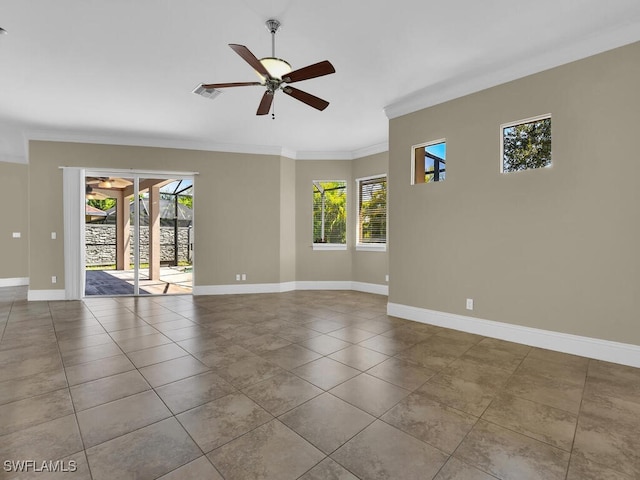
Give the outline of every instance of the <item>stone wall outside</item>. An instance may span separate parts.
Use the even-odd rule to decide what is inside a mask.
[[[86,266],[114,265],[116,261],[116,226],[103,224],[86,224],[85,228]],[[160,227],[160,240],[161,262],[174,262],[174,227]],[[178,227],[178,246],[179,262],[189,262],[189,244],[192,239],[193,233],[191,227]],[[149,239],[149,226],[140,226],[141,243],[140,248],[140,263],[148,263]],[[131,241],[133,242],[134,232],[131,228]],[[131,263],[133,263],[133,248],[131,254]]]

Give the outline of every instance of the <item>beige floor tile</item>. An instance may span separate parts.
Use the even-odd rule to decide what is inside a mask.
[[[177,418],[187,431],[205,453],[219,447],[269,421],[273,418],[270,414],[246,396],[240,393],[234,393],[217,399],[178,415]]]
[[[565,478],[570,455],[566,452],[528,437],[480,420],[463,441],[454,454],[456,458],[504,480],[526,480],[531,479],[560,480]]]
[[[277,420],[273,420],[243,436],[211,452],[208,456],[226,480],[266,479],[283,480],[293,480],[298,478],[318,463],[324,458],[324,454],[300,437]]]
[[[291,370],[301,365],[308,363],[321,357],[319,353],[313,351],[296,344],[292,344],[260,355],[265,359],[287,370]]]
[[[358,480],[358,478],[330,458],[327,458],[321,462],[305,474],[298,479],[300,480]]]
[[[98,334],[89,336],[77,337],[58,341],[58,345],[62,353],[66,353],[74,350],[105,344],[113,343],[113,339],[107,333]]]
[[[137,337],[120,340],[116,342],[125,353],[130,353],[136,351],[170,343],[172,343],[170,339],[160,333],[153,333],[155,334],[145,335]]]
[[[377,334],[373,332],[361,329],[352,326],[348,326],[338,330],[332,331],[327,335],[352,343],[358,343],[373,337]]]
[[[217,370],[226,368],[239,361],[251,358],[257,358],[256,354],[238,345],[233,344],[229,345],[227,340],[227,345],[217,346],[213,347],[207,350],[197,352],[192,355],[211,368]]]
[[[203,456],[193,461],[192,461],[161,477],[157,480],[223,480],[222,476],[217,472],[206,456]]]
[[[0,405],[57,390],[67,387],[67,382],[64,369],[60,368],[53,370],[44,372],[29,376],[11,380],[0,383]]]
[[[527,400],[505,394],[501,394],[494,400],[482,416],[483,420],[497,424],[514,431],[531,437],[553,446],[569,452],[571,451],[577,424],[577,416],[571,413]]]
[[[566,480],[632,480],[636,477],[626,475],[622,473],[593,462],[587,459],[581,453],[572,453]]]
[[[60,418],[15,432],[2,437],[0,443],[0,458],[4,460],[45,459],[57,459],[62,458],[82,450],[83,446],[75,415],[71,414]]]
[[[405,480],[422,480],[433,477],[445,463],[448,457],[444,453],[429,445],[420,441],[381,421],[376,421],[334,453],[331,457],[360,478],[380,479],[385,478],[399,478],[399,474]]]
[[[256,354],[265,353],[291,344],[291,342],[273,334],[269,333],[238,342],[239,345],[248,350]]]
[[[74,350],[62,354],[62,360],[65,367],[86,363],[118,355],[122,353],[122,351],[118,345],[112,342],[110,343]]]
[[[415,390],[423,384],[436,373],[436,370],[427,368],[398,358],[389,358],[389,359],[369,369],[366,373],[408,390]]]
[[[138,368],[185,356],[190,354],[174,343],[169,343],[158,346],[143,349],[128,353],[128,356],[134,365]]]
[[[137,370],[133,370],[127,372],[76,385],[70,388],[71,394],[76,411],[80,411],[148,390],[151,388],[147,382]]]
[[[330,390],[330,393],[376,417],[380,416],[396,404],[410,393],[409,391],[396,386],[372,376],[366,374],[362,374],[345,382]]]
[[[4,435],[68,415],[73,413],[73,407],[68,389],[64,389],[59,390],[5,404],[0,407],[0,436]]]
[[[0,459],[78,460],[77,478],[184,478],[289,478],[303,479],[414,478],[441,480],[537,479],[604,480],[640,478],[640,369],[555,352],[387,316],[387,297],[347,291],[298,291],[279,294],[95,298],[71,302],[26,302],[27,288],[0,288]],[[212,449],[208,458],[173,415],[191,419],[190,428]],[[263,418],[253,424],[247,419],[255,409]],[[68,474],[39,474],[38,478],[66,478]],[[33,478],[1,472],[1,478]],[[469,430],[465,421],[484,416]],[[217,459],[223,471],[217,471],[211,462]],[[225,397],[236,398],[224,405]]]
[[[580,384],[571,381],[567,381],[559,377],[554,377],[545,375],[526,373],[520,373],[519,369],[509,380],[505,386],[504,391],[509,394],[576,414],[579,410],[584,387]]]
[[[326,357],[323,357],[292,370],[292,372],[326,391],[361,373],[358,370]]]
[[[193,376],[156,388],[156,392],[175,415],[177,414],[234,392],[236,389],[230,384],[213,372],[205,373]]]
[[[94,361],[65,368],[65,370],[70,387],[71,386],[124,372],[136,369],[130,361],[123,353],[109,358],[96,360]]]
[[[87,456],[94,480],[104,480],[154,479],[194,460],[199,457],[202,453],[178,422],[174,418],[170,418],[119,437],[92,448],[87,448]]]
[[[325,393],[282,415],[279,419],[286,425],[325,453],[330,454],[375,420],[374,417],[328,393]]]
[[[496,477],[492,476],[473,467],[453,457],[450,457],[446,464],[438,473],[433,480],[495,480]]]
[[[237,388],[244,388],[284,372],[284,370],[275,364],[268,361],[260,357],[254,356],[250,356],[224,367],[214,369],[218,374]]]
[[[209,370],[209,368],[191,356],[186,356],[174,359],[141,368],[139,370],[153,388],[163,385],[204,372]]]
[[[615,421],[605,415],[597,415],[581,413],[578,420],[573,452],[582,455],[584,458],[613,470],[617,470],[633,478],[640,478],[640,439],[638,422],[637,418],[620,418]]]
[[[154,334],[160,333],[159,331],[149,325],[142,326],[115,331],[108,334],[117,342],[132,338]]]
[[[152,391],[147,391],[82,411],[77,413],[77,417],[85,447],[94,446],[171,416],[171,413],[157,395]]]
[[[319,353],[322,355],[328,355],[350,346],[353,344],[328,335],[320,335],[306,341],[300,343],[300,345],[304,347]]]
[[[364,371],[388,359],[390,357],[384,354],[356,345],[351,346],[329,355],[330,358],[362,371]]]
[[[245,394],[274,416],[278,416],[322,393],[324,391],[295,375],[285,372],[253,385],[243,390]]]
[[[411,435],[433,446],[446,453],[450,454],[454,451],[478,420],[478,418],[434,401],[422,393],[412,393],[381,417],[382,420]]]
[[[359,346],[367,348],[386,355],[395,355],[415,345],[415,342],[392,338],[382,335],[377,335],[359,343]]]

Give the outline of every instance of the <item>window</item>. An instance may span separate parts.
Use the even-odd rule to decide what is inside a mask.
[[[346,213],[347,209],[346,198],[346,181],[313,181],[313,239],[314,249],[346,249]]]
[[[382,176],[378,176],[356,179],[358,195],[358,211],[357,242],[356,249],[386,250],[387,222],[387,181],[386,176]]]
[[[443,139],[418,145],[412,147],[412,184],[430,183],[444,181],[446,172],[446,141]]]
[[[507,124],[501,126],[501,172],[506,173],[547,167],[551,167],[551,115],[545,115]]]

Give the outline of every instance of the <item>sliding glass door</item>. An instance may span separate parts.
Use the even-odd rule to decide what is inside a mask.
[[[134,174],[124,175],[119,171],[86,171],[85,178],[85,296],[188,294],[192,293],[193,223],[193,178],[156,174]]]

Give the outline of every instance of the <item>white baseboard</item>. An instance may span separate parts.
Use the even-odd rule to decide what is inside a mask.
[[[66,293],[64,289],[50,290],[32,290],[28,290],[27,299],[29,301],[53,301],[66,300]]]
[[[351,289],[353,290],[362,292],[388,296],[388,285],[372,284],[371,283],[357,282],[353,281]]]
[[[24,286],[29,285],[29,278],[27,277],[20,277],[16,278],[0,278],[0,287],[5,287]]]
[[[296,290],[352,290],[352,281],[296,281]]]
[[[261,293],[278,293],[299,290],[353,290],[376,294],[384,295],[388,295],[388,286],[360,282],[344,281],[293,281],[291,282],[256,284],[237,284],[221,285],[195,286],[193,290],[193,295],[217,295],[238,294]]]
[[[394,316],[419,322],[458,330],[532,346],[635,367],[640,367],[640,346],[557,332],[521,326],[449,313],[436,311],[394,303],[387,303],[387,314]]]

